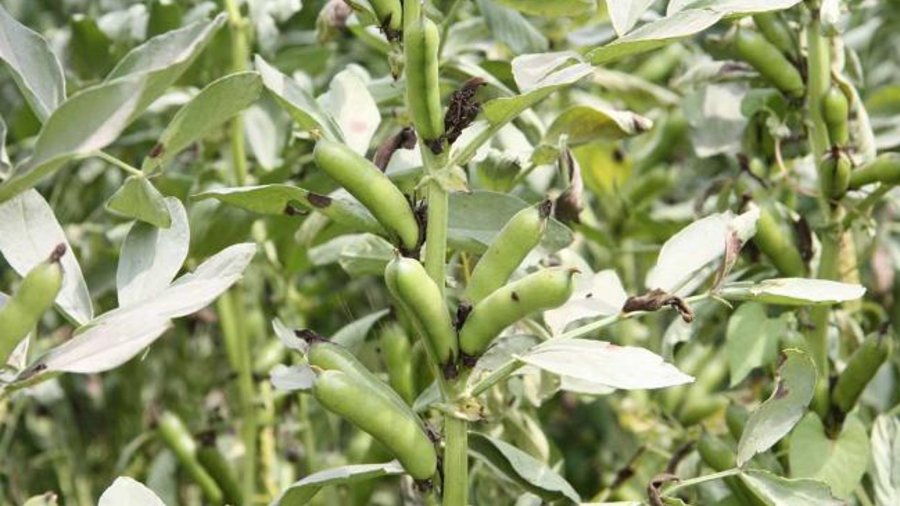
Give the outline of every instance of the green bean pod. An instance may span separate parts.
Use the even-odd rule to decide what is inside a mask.
[[[697,451],[704,463],[716,472],[721,472],[736,467],[735,451],[719,438],[704,431],[697,443]],[[724,480],[726,485],[731,491],[734,497],[738,499],[738,503],[750,505],[764,504],[756,498],[754,494],[747,488],[745,484],[735,477],[729,477]]]
[[[781,91],[793,97],[798,98],[803,96],[805,87],[802,76],[795,66],[789,61],[779,49],[758,33],[750,30],[743,29],[738,31],[735,42],[737,51],[740,57],[746,61],[759,72],[761,76]]]
[[[801,277],[805,275],[806,267],[799,251],[790,238],[791,236],[780,222],[781,216],[773,206],[767,203],[760,203],[760,214],[757,224],[757,231],[752,240],[759,250],[769,258],[779,272],[788,277]]]
[[[446,377],[455,377],[455,364],[459,354],[458,342],[450,316],[439,287],[428,275],[421,263],[414,259],[397,256],[387,266],[385,272],[385,280],[388,289],[393,296],[407,311],[425,342],[428,351],[441,367]]]
[[[59,261],[66,250],[65,245],[60,244],[54,251],[48,260],[37,265],[27,273],[17,291],[11,296],[7,300],[0,310],[0,367],[5,365],[10,355],[16,347],[37,325],[41,317],[52,305],[62,286],[63,271]]]
[[[379,395],[369,384],[361,382],[356,378],[337,370],[327,370],[318,375],[313,386],[313,394],[323,407],[345,418],[382,444],[396,457],[407,472],[416,480],[426,480],[431,478],[436,471],[437,457],[433,444],[426,433],[421,427],[417,417],[412,418]]]
[[[440,35],[438,27],[427,17],[422,16],[419,21],[409,23],[404,38],[407,101],[415,128],[419,137],[436,153],[442,152],[441,139],[444,133],[444,123],[439,84],[439,59]]]
[[[411,345],[408,336],[402,327],[396,322],[391,322],[383,328],[380,334],[381,349],[388,374],[390,385],[408,405],[412,404],[416,397]]]
[[[846,367],[839,377],[832,392],[832,402],[841,412],[845,414],[852,410],[863,391],[890,354],[892,346],[892,340],[890,335],[879,334],[868,337],[850,358]]]
[[[893,185],[900,184],[900,153],[883,153],[873,160],[859,167],[851,172],[849,184],[850,189],[858,189],[866,185],[877,182],[879,183]]]
[[[341,345],[320,339],[311,339],[306,357],[309,364],[323,370],[335,370],[343,372],[362,384],[366,384],[373,392],[377,392],[380,397],[408,415],[418,420],[418,418],[404,400],[388,385],[362,364],[352,353]]]
[[[159,436],[164,443],[172,452],[183,469],[200,488],[210,503],[219,505],[223,504],[224,496],[222,491],[214,479],[200,463],[197,457],[197,444],[179,417],[173,413],[166,411],[157,419],[157,428]]]
[[[196,454],[198,461],[214,480],[223,493],[225,503],[232,506],[241,506],[244,502],[241,488],[231,464],[217,447],[214,434],[206,434],[201,440]]]
[[[413,211],[402,192],[373,164],[343,143],[322,139],[317,142],[314,151],[314,158],[318,166],[361,202],[388,231],[397,236],[404,247],[409,250],[415,249],[419,242],[419,227]]]
[[[832,146],[845,146],[849,140],[849,102],[845,94],[836,86],[831,86],[822,99],[822,115],[825,122],[829,137]]]
[[[370,0],[370,4],[374,10],[382,29],[390,41],[396,38],[402,30],[403,21],[402,16],[402,6],[399,0]]]
[[[538,245],[546,230],[552,209],[551,200],[544,200],[538,204],[524,209],[515,214],[500,231],[477,263],[462,298],[472,304],[476,304],[506,283],[531,250]]]
[[[459,340],[461,351],[468,357],[478,357],[505,328],[532,313],[559,307],[568,300],[574,289],[573,276],[578,271],[562,268],[549,268],[533,273],[500,288],[475,305],[459,332]]]
[[[797,37],[777,12],[766,12],[753,15],[753,20],[763,37],[785,54],[794,57],[797,55]]]
[[[834,149],[821,161],[819,166],[820,186],[822,193],[833,199],[839,199],[846,193],[849,187],[852,169],[852,163],[846,153],[838,149]]]

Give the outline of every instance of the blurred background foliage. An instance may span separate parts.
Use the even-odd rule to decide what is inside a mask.
[[[731,23],[720,23],[699,36],[602,67],[576,88],[554,94],[534,110],[541,129],[569,106],[599,99],[655,120],[652,130],[622,141],[588,140],[572,150],[585,179],[588,220],[573,226],[581,235],[580,247],[594,269],[615,268],[630,294],[638,290],[663,241],[705,211],[730,209],[742,171],[737,155],[757,142],[765,179],[774,168],[773,138],[779,137],[781,156],[790,159],[806,149],[798,118],[743,114],[752,71],[736,59],[728,42]],[[70,504],[90,504],[116,475],[127,474],[141,479],[171,505],[200,503],[199,493],[180,472],[174,457],[153,434],[153,420],[161,410],[175,410],[195,433],[216,430],[232,458],[240,457],[234,370],[222,342],[216,312],[211,308],[181,321],[144,356],[104,375],[63,375],[7,402],[0,432],[0,493],[5,503],[19,504],[29,495],[55,490]],[[251,239],[264,246],[241,285],[242,322],[251,335],[260,429],[260,503],[311,470],[363,458],[353,452],[359,435],[302,396],[273,394],[267,375],[274,364],[292,361],[269,328],[274,316],[294,327],[309,327],[327,335],[389,304],[379,276],[351,276],[335,261],[332,242],[343,230],[305,216],[261,217],[208,201],[189,204],[192,239],[189,267],[229,244]],[[603,339],[657,349],[692,338],[676,355],[687,372],[702,376],[714,409],[697,418],[676,411],[685,392],[626,392],[598,398],[562,393],[546,398],[541,385],[514,378],[508,395],[491,398],[489,430],[555,466],[586,499],[613,485],[611,498],[641,499],[647,482],[702,431],[697,422],[723,426],[726,404],[764,398],[771,389],[772,362],[732,389],[727,384],[726,334],[729,309],[714,302],[698,306],[696,324],[688,330],[666,313],[628,321],[605,331]],[[68,95],[100,81],[128,50],[155,35],[224,10],[218,2],[181,0],[1,0],[13,17],[46,37],[64,65]],[[323,92],[336,73],[353,64],[366,74],[383,117],[375,145],[404,121],[401,98],[392,85],[385,43],[321,16],[325,0],[247,0],[254,52],[310,89]],[[593,14],[548,18],[518,15],[494,0],[433,0],[436,17],[459,8],[445,40],[443,76],[446,94],[467,76],[466,65],[478,65],[514,89],[509,60],[522,53],[593,48],[616,37],[602,2]],[[97,308],[115,307],[115,258],[129,223],[103,207],[126,177],[99,159],[85,159],[40,185],[75,248]],[[900,0],[853,0],[845,29],[847,71],[865,100],[880,151],[900,149]],[[294,132],[289,118],[268,95],[243,114],[253,183],[292,182],[325,194],[335,186],[312,165],[310,136]],[[872,312],[872,322],[854,330],[862,335],[884,321],[899,324],[900,258],[894,193],[871,221],[855,228],[860,274],[869,291],[863,310]],[[177,85],[155,103],[108,151],[137,166],[173,115],[198,89],[231,71],[231,31],[222,29]],[[154,183],[161,192],[189,203],[189,196],[231,180],[228,134],[224,128],[184,151]],[[503,190],[533,159],[536,137],[525,117],[495,142],[490,155],[468,167],[472,187]],[[26,156],[40,127],[7,71],[0,69],[0,115],[8,124],[7,149],[13,161]],[[880,372],[865,394],[868,418],[900,401],[895,362]],[[560,183],[551,162],[538,163],[512,192],[528,201]],[[475,468],[474,503],[507,504],[515,497],[508,484],[489,479]],[[41,337],[41,349],[65,340],[72,331],[60,317],[49,315],[44,328],[59,330]],[[801,216],[815,203],[786,190],[779,196]],[[376,341],[368,341],[362,356],[375,369],[382,369]],[[744,254],[747,270],[770,269],[750,247]],[[371,502],[391,505],[394,487],[383,487]],[[0,261],[2,286],[12,286],[15,275]],[[721,491],[714,488],[697,504],[710,504]],[[350,494],[323,498],[350,504]],[[809,185],[798,168],[797,187]],[[695,454],[685,465],[700,466]],[[799,323],[789,319],[789,336]],[[694,370],[684,366],[693,353]]]

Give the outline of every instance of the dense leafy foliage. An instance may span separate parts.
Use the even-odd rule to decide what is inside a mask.
[[[0,502],[31,505],[356,504],[543,504],[896,505],[900,499],[900,379],[895,351],[900,254],[894,222],[900,178],[900,2],[851,0],[149,0],[140,4],[122,0],[4,1],[0,4],[0,368]]]

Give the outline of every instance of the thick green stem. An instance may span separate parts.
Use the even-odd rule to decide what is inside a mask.
[[[806,32],[808,53],[808,87],[807,110],[809,121],[809,138],[811,151],[816,164],[823,170],[828,165],[820,163],[829,146],[827,128],[821,113],[821,106],[824,95],[830,84],[830,60],[829,45],[822,33],[818,2],[810,2],[811,20]],[[815,410],[821,414],[827,412],[829,367],[827,352],[828,325],[830,317],[830,307],[822,306],[811,309],[811,329],[806,335],[808,348],[817,367],[819,376],[814,403]],[[842,231],[840,221],[836,218],[840,213],[839,207],[833,206],[828,195],[822,193],[819,197],[819,206],[827,223],[821,238],[822,252],[819,265],[818,278],[825,279],[837,279],[839,274],[839,254]],[[823,179],[831,176],[820,173],[819,178]]]
[[[247,39],[245,27],[247,22],[242,16],[238,6],[236,0],[225,0],[225,5],[228,15],[231,40],[231,48],[232,70],[237,73],[248,69],[249,55],[249,43]],[[230,127],[230,141],[232,154],[235,183],[242,187],[246,182],[248,174],[242,117],[240,113],[231,120]]]
[[[424,267],[443,293],[445,285],[445,266],[447,251],[447,235],[449,212],[448,192],[436,178],[447,165],[447,152],[435,157],[425,145],[421,143],[420,148],[422,154],[425,177],[429,178],[427,182],[427,218]],[[443,505],[448,506],[468,506],[468,466],[467,421],[447,415],[445,419],[445,447],[443,459]],[[454,403],[460,395],[460,386],[465,384],[465,374],[451,382],[447,381],[438,372],[437,376],[445,402]],[[404,32],[409,34],[411,24],[418,21],[421,14],[421,4],[419,0],[406,0],[403,6]],[[420,90],[423,94],[429,90]]]
[[[243,325],[243,306],[239,299],[240,291],[235,289],[222,295],[217,302],[217,309],[224,340],[231,367],[237,372],[239,406],[242,416],[241,436],[245,449],[245,453],[242,463],[242,488],[245,502],[250,504],[255,493],[256,483],[257,424],[254,403],[255,397],[249,337]]]
[[[240,287],[235,287],[230,293],[226,293],[220,300],[219,308],[226,345],[230,350],[232,365],[238,373],[238,391],[243,423],[240,431],[245,450],[241,474],[244,499],[246,503],[252,503],[256,488],[257,434],[257,422],[253,406],[255,395],[251,361],[252,353],[249,336],[243,325],[241,293]],[[243,18],[237,0],[225,0],[224,4],[228,15],[231,43],[232,70],[238,72],[247,70],[249,63],[249,42],[246,31],[247,21]],[[239,113],[230,122],[230,140],[234,183],[239,186],[246,184],[248,173],[242,117]],[[235,320],[226,326],[226,318],[232,318]]]

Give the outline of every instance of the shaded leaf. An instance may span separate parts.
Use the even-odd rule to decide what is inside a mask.
[[[569,483],[546,465],[523,451],[501,440],[479,433],[469,432],[469,451],[476,457],[481,459],[502,476],[546,500],[551,501],[566,498],[577,503],[581,500],[579,495]]]
[[[555,0],[551,1],[543,0],[496,0],[500,3],[527,14],[544,17],[576,16],[592,12],[596,9],[596,0]]]
[[[23,276],[40,263],[45,261],[58,244],[65,244],[68,252],[60,259],[63,270],[63,284],[56,301],[57,306],[73,323],[84,324],[93,317],[93,309],[88,289],[79,264],[61,226],[58,222],[51,207],[37,191],[30,190],[0,205],[0,250],[9,265],[18,273]]]
[[[378,321],[389,313],[389,309],[383,309],[369,314],[343,327],[331,337],[331,341],[341,345],[353,351],[357,349],[362,345],[371,329]]]
[[[0,204],[33,186],[75,157],[88,155],[107,146],[117,139],[121,132],[172,84],[189,66],[225,21],[224,13],[209,22],[199,22],[178,30],[159,35],[131,51],[113,70],[104,83],[83,90],[60,105],[47,120],[37,139],[33,155],[15,169],[12,176],[0,185]]]
[[[451,247],[477,253],[483,253],[497,234],[514,214],[530,205],[514,195],[478,190],[468,193],[451,193],[449,199],[449,219],[448,240]],[[555,219],[551,219],[541,244],[542,248],[548,253],[562,249],[573,241],[572,231]]]
[[[128,177],[123,184],[113,195],[106,204],[107,209],[122,216],[139,220],[160,228],[167,228],[171,226],[171,217],[164,197],[145,176],[132,175]]]
[[[739,477],[759,499],[769,506],[839,506],[845,503],[834,498],[825,484],[818,481],[807,479],[789,479],[780,477],[768,471],[762,470],[748,470],[741,473]]]
[[[870,455],[869,441],[866,427],[857,416],[851,415],[845,420],[841,432],[833,440],[826,435],[824,425],[817,414],[809,412],[791,432],[788,458],[792,477],[817,479],[828,485],[835,496],[846,500],[850,498],[862,479],[867,469]]]
[[[361,234],[353,241],[348,244],[341,250],[338,262],[347,273],[354,277],[366,275],[383,275],[387,263],[394,257],[395,247],[388,241],[378,236],[371,234]]]
[[[264,86],[302,129],[310,131],[319,131],[328,139],[341,141],[340,128],[318,103],[312,95],[302,88],[291,78],[283,74],[264,60],[261,56],[257,55],[255,59],[255,66],[262,78]]]
[[[726,333],[725,351],[728,357],[730,382],[731,386],[737,385],[754,369],[771,362],[776,358],[778,344],[781,338],[788,330],[785,320],[781,318],[769,318],[766,313],[765,306],[757,303],[750,302],[741,305],[729,318]]]
[[[262,80],[257,72],[241,72],[227,75],[211,83],[203,89],[176,113],[163,132],[151,152],[144,160],[141,168],[146,173],[153,173],[169,163],[179,152],[197,140],[202,138],[233,116],[251,105],[262,95]]]
[[[573,145],[604,140],[616,140],[645,132],[652,127],[653,122],[649,119],[629,111],[620,110],[602,104],[578,105],[569,108],[556,117],[544,137],[549,144],[556,144],[557,139],[564,134],[568,136],[569,144]]]
[[[331,485],[347,484],[387,476],[401,475],[405,472],[397,460],[385,463],[349,465],[325,470],[314,473],[291,485],[273,502],[271,506],[292,506],[305,504],[316,495],[321,488]]]
[[[493,0],[477,0],[478,7],[490,30],[498,40],[506,44],[516,54],[540,52],[546,51],[549,46],[548,39],[523,16],[515,10],[501,5]]]
[[[10,70],[13,78],[35,115],[42,121],[46,120],[51,114],[65,99],[65,82],[62,66],[51,49],[46,39],[16,20],[0,4],[0,60],[4,61]]]
[[[789,433],[800,420],[813,396],[816,380],[816,368],[809,356],[799,350],[789,349],[784,351],[786,358],[779,368],[774,391],[770,397],[751,413],[738,444],[737,461],[738,465],[743,465],[755,455],[767,450]]]
[[[283,215],[298,212],[301,208],[320,212],[335,222],[355,230],[383,234],[384,230],[367,209],[356,201],[343,195],[335,196],[326,196],[313,193],[301,188],[285,184],[272,184],[269,185],[213,189],[191,196],[195,200],[215,199],[228,204],[237,206],[255,213],[271,215]]]

